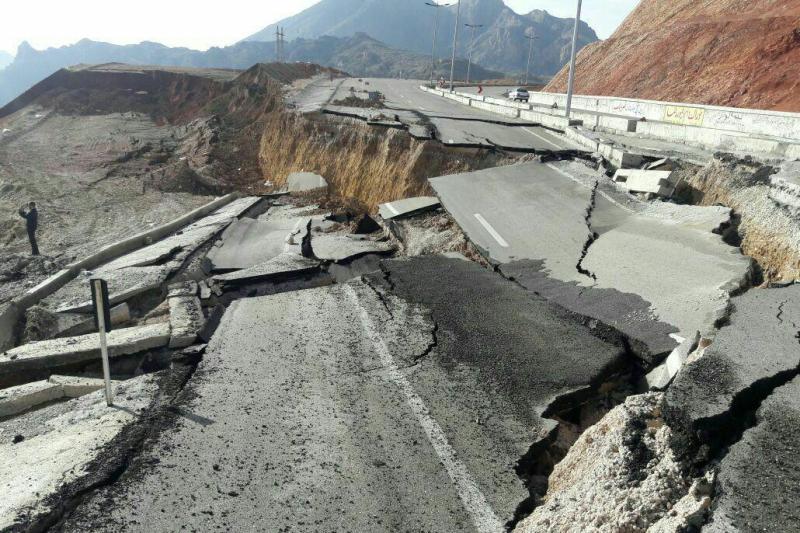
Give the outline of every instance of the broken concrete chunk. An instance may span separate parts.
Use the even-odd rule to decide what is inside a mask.
[[[94,378],[74,376],[69,376],[53,375],[48,380],[49,383],[61,386],[63,389],[63,395],[69,398],[77,398],[104,388],[105,384],[104,379],[100,378]]]
[[[379,207],[379,214],[384,220],[388,220],[411,216],[436,209],[441,205],[439,199],[435,197],[419,197],[415,198],[410,198],[382,204]]]
[[[169,285],[167,297],[170,298],[184,296],[194,296],[198,294],[198,283],[193,280],[186,281],[172,284]]]
[[[327,189],[328,185],[327,181],[321,176],[317,174],[305,172],[291,173],[287,179],[287,188],[289,192],[300,192],[314,190],[322,188]]]
[[[39,405],[53,401],[63,397],[64,391],[61,385],[44,381],[40,381],[0,390],[0,418],[16,415]]]
[[[673,172],[669,171],[639,170],[633,169],[620,169],[615,173],[614,180],[631,192],[642,193],[650,193],[665,197],[671,197],[674,192],[675,187],[672,180]]]
[[[645,377],[650,390],[665,390],[686,362],[689,356],[697,347],[700,340],[700,333],[696,331],[695,335],[683,340],[680,345],[673,350],[667,358],[665,362],[654,369]]]
[[[98,333],[80,336],[49,340],[27,344],[0,354],[0,377],[24,371],[58,367],[100,359]],[[110,358],[124,355],[133,354],[165,346],[169,343],[170,335],[169,324],[155,324],[157,325],[129,328],[112,331],[107,337]]]
[[[205,321],[199,297],[194,296],[177,296],[169,299],[171,337],[169,343],[169,348],[183,348],[194,344],[197,338],[198,333],[203,327]]]
[[[669,171],[676,170],[677,166],[676,162],[668,158],[664,158],[653,162],[647,165],[647,170],[654,170]]]
[[[208,300],[211,296],[211,290],[208,284],[204,279],[198,283],[199,291],[199,296],[201,300]]]

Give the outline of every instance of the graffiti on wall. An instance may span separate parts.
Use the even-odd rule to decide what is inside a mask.
[[[675,124],[695,126],[702,126],[705,118],[705,109],[702,108],[667,105],[664,109],[663,121]]]

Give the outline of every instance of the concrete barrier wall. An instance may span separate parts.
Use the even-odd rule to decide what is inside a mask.
[[[761,135],[781,138],[790,141],[800,141],[800,113],[793,113],[677,103],[625,98],[575,95],[573,99],[573,108],[604,113],[688,126],[694,126],[742,133],[748,135]],[[532,92],[529,97],[532,104],[551,106],[555,104],[563,110],[566,106],[566,95],[554,93],[542,93]]]
[[[520,113],[520,109],[479,101],[471,100],[469,105],[475,108],[491,112],[513,118],[518,118]]]
[[[194,221],[205,216],[238,198],[238,193],[232,193],[214,200],[168,223],[138,234],[119,242],[108,245],[88,257],[70,264],[11,302],[0,314],[0,350],[7,350],[14,341],[14,329],[26,310],[61,288],[78,276],[82,270],[91,269],[145,246],[175,232]]]
[[[523,110],[530,110],[533,108],[530,104],[522,102],[518,102],[511,100],[502,98],[490,97],[485,97],[485,101],[493,104],[500,105],[508,107],[512,107]]]
[[[583,125],[582,120],[573,118],[569,119],[565,117],[552,115],[545,113],[534,111],[520,111],[520,118],[529,121],[539,124],[546,127],[562,131],[567,130],[569,126],[579,126]]]

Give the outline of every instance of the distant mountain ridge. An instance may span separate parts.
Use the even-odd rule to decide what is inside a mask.
[[[79,64],[125,63],[135,65],[147,65],[185,67],[246,69],[257,63],[275,61],[275,42],[242,42],[230,47],[212,48],[205,52],[182,48],[173,48],[150,42],[123,46],[85,40],[69,46],[38,51],[25,42],[21,45],[14,61],[6,69],[0,70],[0,107],[11,101],[32,86],[62,68]],[[430,57],[418,53],[394,49],[364,34],[358,34],[347,38],[327,37],[312,40],[300,39],[286,44],[287,61],[309,62],[337,68],[357,76],[429,78],[431,65]],[[472,79],[491,79],[503,77],[503,73],[473,65]],[[466,62],[462,60],[457,63],[456,75],[463,76],[466,69]],[[439,65],[437,75],[449,74],[449,62]]]
[[[14,59],[14,56],[4,51],[0,51],[0,70],[1,70],[11,63]]]
[[[434,9],[425,5],[425,1],[393,0],[323,0],[298,14],[271,25],[245,39],[245,41],[274,41],[276,26],[285,28],[286,39],[290,42],[297,38],[314,39],[323,36],[347,37],[362,32],[380,40],[390,46],[430,55],[434,23]],[[554,75],[568,61],[574,24],[574,19],[557,18],[542,10],[535,10],[525,15],[517,14],[501,0],[461,0],[461,23],[483,24],[476,32],[474,60],[485,67],[506,72],[523,72],[527,66],[528,42],[524,36],[530,28],[538,38],[535,44],[531,71],[538,75]],[[455,6],[439,8],[437,47],[439,57],[450,57],[456,15]],[[596,33],[587,23],[581,22],[578,41],[581,47],[598,40]],[[462,25],[457,55],[466,57],[469,50],[470,33]]]

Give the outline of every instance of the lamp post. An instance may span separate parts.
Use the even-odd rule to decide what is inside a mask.
[[[448,7],[453,4],[440,4],[429,2],[425,2],[426,5],[435,8],[434,28],[433,37],[432,51],[431,55],[432,59],[431,74],[431,82],[433,85],[435,78],[436,59],[435,55],[436,45],[438,26],[439,12],[439,8]]]
[[[578,0],[577,5],[577,13],[576,15],[573,36],[569,74],[567,95],[567,99],[565,116],[569,118],[571,114],[572,102],[574,87],[576,64],[577,43],[580,19],[581,14],[582,0]]]
[[[529,85],[529,75],[531,63],[532,56],[532,52],[534,40],[537,40],[538,38],[534,33],[532,28],[529,36],[527,33],[524,37],[529,40],[529,51],[527,64],[526,71],[525,86]]]
[[[468,65],[466,79],[466,84],[469,85],[471,68],[472,56],[474,48],[475,30],[484,26],[485,25],[466,24],[464,25],[472,30],[471,36],[470,47],[468,58]]]
[[[458,0],[457,4],[457,15],[455,25],[455,29],[451,62],[450,87],[450,92],[453,92],[454,88],[454,72],[458,38],[460,27],[460,0]]]

